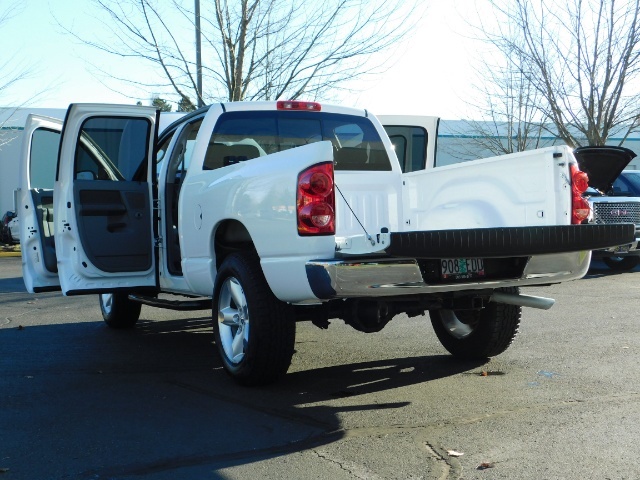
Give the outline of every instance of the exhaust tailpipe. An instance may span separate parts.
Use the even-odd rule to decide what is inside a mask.
[[[501,303],[547,310],[551,308],[555,303],[555,299],[543,297],[527,295],[506,293],[496,291],[490,296],[490,301],[497,303]]]

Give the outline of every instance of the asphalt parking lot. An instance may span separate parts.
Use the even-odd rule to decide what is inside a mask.
[[[0,480],[93,479],[298,479],[640,479],[640,368],[640,324],[639,320],[640,270],[615,274],[596,261],[585,279],[560,285],[525,290],[529,293],[556,298],[557,304],[548,311],[525,309],[519,337],[506,353],[488,362],[455,362],[439,344],[426,317],[399,318],[378,334],[361,334],[335,320],[327,331],[299,323],[295,355],[288,376],[269,388],[249,389],[236,386],[224,373],[214,351],[209,312],[174,312],[144,307],[137,329],[113,332],[102,323],[96,296],[66,298],[57,293],[27,295],[22,283],[19,257],[0,258]]]

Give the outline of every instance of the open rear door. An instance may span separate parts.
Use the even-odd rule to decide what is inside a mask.
[[[20,168],[20,188],[18,196],[17,209],[20,226],[20,238],[22,255],[23,277],[27,290],[32,293],[60,289],[57,266],[53,227],[53,197],[55,176],[62,124],[62,120],[30,114],[27,119],[24,130]]]
[[[72,104],[67,113],[62,134],[54,199],[56,251],[60,284],[65,295],[127,291],[137,292],[156,291],[157,284],[154,246],[153,197],[155,178],[154,145],[157,132],[157,112],[153,107],[89,104]]]
[[[399,115],[381,115],[377,117],[385,129],[393,145],[403,173],[407,173],[429,169],[434,167],[437,144],[437,135],[440,118],[431,116]]]

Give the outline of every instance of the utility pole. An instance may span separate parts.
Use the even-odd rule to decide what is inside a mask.
[[[198,108],[204,106],[204,103],[202,99],[202,71],[201,48],[201,40],[200,17],[200,0],[195,0],[195,19],[196,51],[196,65],[197,99],[197,104]]]

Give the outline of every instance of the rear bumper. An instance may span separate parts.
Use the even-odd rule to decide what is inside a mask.
[[[636,238],[633,242],[604,249],[596,250],[593,253],[593,257],[596,258],[616,256],[616,257],[633,256],[640,256],[640,250],[639,246],[640,242],[640,238]]]
[[[391,244],[387,249],[388,256],[381,258],[363,258],[320,260],[306,262],[307,279],[315,295],[322,300],[345,298],[431,294],[455,291],[518,286],[526,286],[555,283],[581,278],[588,270],[592,250],[627,243],[635,239],[633,224],[591,225],[503,228],[391,233]],[[426,274],[423,261],[444,258],[512,258],[523,265],[516,276],[445,281]]]

